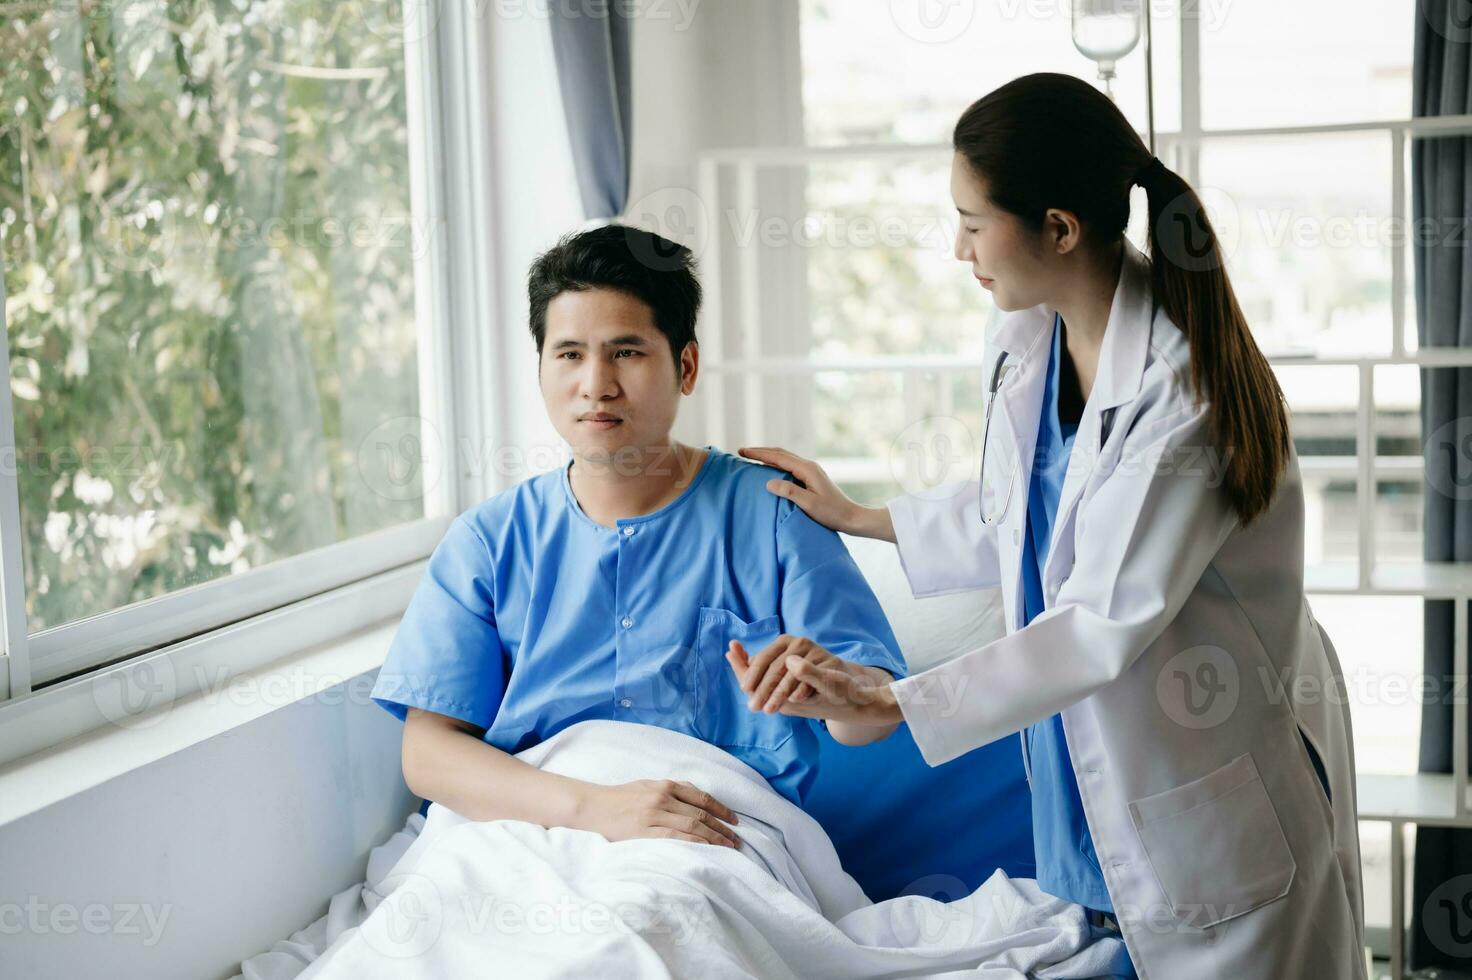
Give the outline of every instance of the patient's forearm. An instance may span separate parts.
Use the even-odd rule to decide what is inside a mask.
[[[739,848],[739,839],[730,826],[740,820],[734,810],[694,785],[670,779],[645,779],[617,785],[596,784],[542,771],[483,741],[482,730],[459,720],[411,708],[406,721],[403,755],[405,780],[414,792],[474,821],[518,820],[546,827],[566,827],[598,833],[612,841],[656,836]]]
[[[442,804],[468,819],[483,821],[502,819],[522,820],[546,827],[574,825],[587,783],[557,774],[544,772],[491,745],[473,733],[430,722],[416,723],[411,717],[412,731],[406,731],[403,755],[405,781],[416,795]]]

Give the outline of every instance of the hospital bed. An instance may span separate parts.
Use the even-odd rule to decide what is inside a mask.
[[[1031,878],[1034,872],[1028,794],[1016,739],[1003,739],[935,769],[926,765],[904,725],[885,741],[864,747],[842,746],[823,733],[818,777],[803,807],[831,840],[844,869],[875,903],[907,894],[954,902],[971,894],[1000,868],[1010,878]],[[888,543],[845,537],[845,541],[885,609],[913,673],[998,637],[1003,628],[996,592],[973,592],[919,600],[912,598],[895,551]],[[242,965],[246,980],[285,980],[306,969],[330,943],[330,936],[366,902],[371,909],[385,875],[413,845],[425,825],[429,804],[424,802],[399,831],[372,851],[364,883],[333,896],[330,912]]]

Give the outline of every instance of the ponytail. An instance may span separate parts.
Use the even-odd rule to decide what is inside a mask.
[[[1269,507],[1290,455],[1291,436],[1285,400],[1273,369],[1255,342],[1226,273],[1220,244],[1199,197],[1184,179],[1152,158],[1143,171],[1142,181],[1148,200],[1149,230],[1148,236],[1153,294],[1168,316],[1185,333],[1190,345],[1192,381],[1198,403],[1209,397],[1208,428],[1212,441],[1225,455],[1225,490],[1244,525]]]
[[[1115,104],[1086,81],[1062,74],[1036,73],[1012,80],[971,105],[956,124],[953,146],[985,182],[990,202],[1038,230],[1048,208],[1066,209],[1077,215],[1092,246],[1109,246],[1120,242],[1129,218],[1129,186],[1138,181],[1147,191],[1152,288],[1157,302],[1188,339],[1191,356],[1191,380],[1197,405],[1208,399],[1208,434],[1226,463],[1224,489],[1244,526],[1266,510],[1272,501],[1292,450],[1285,399],[1271,366],[1257,346],[1228,279],[1218,238],[1195,191],[1153,156]],[[1059,147],[1055,134],[1067,133],[1069,146]]]

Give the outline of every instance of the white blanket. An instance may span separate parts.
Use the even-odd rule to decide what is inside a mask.
[[[368,883],[338,894],[323,919],[243,965],[244,980],[369,980],[380,977],[450,980],[457,978],[756,978],[1023,977],[1100,977],[1121,972],[1125,952],[1118,938],[1089,926],[1081,907],[1042,894],[1032,881],[997,873],[966,899],[948,903],[914,895],[873,904],[845,871],[821,825],[778,794],[750,767],[715,747],[665,728],[591,720],[574,726],[517,756],[541,769],[604,785],[659,777],[684,780],[708,791],[738,813],[739,850],[666,838],[610,842],[596,833],[507,820],[476,823],[435,803],[416,838],[403,831],[372,855]]]

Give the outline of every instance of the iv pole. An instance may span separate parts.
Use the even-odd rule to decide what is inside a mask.
[[[1148,142],[1151,153],[1156,155],[1155,127],[1153,105],[1153,69],[1151,0],[1143,0],[1145,37],[1146,87]]]

